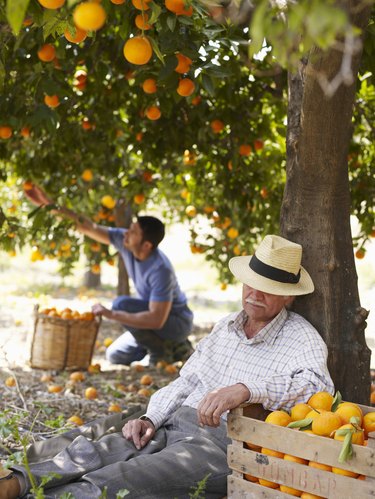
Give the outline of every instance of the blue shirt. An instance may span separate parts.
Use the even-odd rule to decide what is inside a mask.
[[[131,252],[124,247],[123,240],[126,229],[116,228],[109,228],[109,235],[111,244],[119,251],[124,261],[129,276],[132,280],[136,289],[139,298],[146,301],[163,302],[172,302],[172,312],[179,312],[186,308],[187,300],[185,295],[180,288],[174,270],[170,261],[166,255],[159,249],[155,249],[147,259],[142,261],[137,260]]]

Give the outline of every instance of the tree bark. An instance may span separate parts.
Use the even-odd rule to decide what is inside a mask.
[[[368,312],[360,306],[357,277],[353,253],[350,220],[350,196],[347,161],[351,130],[352,109],[355,95],[355,83],[361,56],[360,51],[353,56],[352,63],[353,83],[349,85],[342,84],[331,98],[327,98],[316,78],[316,73],[324,73],[330,82],[341,68],[343,53],[333,49],[324,55],[316,49],[310,52],[308,62],[302,63],[299,74],[289,74],[289,98],[287,144],[287,179],[281,211],[281,235],[303,245],[303,264],[312,277],[315,285],[315,293],[298,299],[295,303],[295,310],[305,317],[315,326],[327,343],[329,354],[329,369],[337,390],[341,392],[344,399],[368,404],[370,389],[370,351],[366,344],[364,334]],[[370,9],[366,8],[357,11],[355,23],[363,29],[368,22]],[[350,8],[359,7],[359,1],[346,2]]]
[[[132,210],[130,206],[124,200],[120,200],[117,204],[115,210],[115,221],[116,227],[120,227],[127,228],[130,226],[132,218]],[[118,274],[117,295],[130,295],[129,277],[125,266],[122,258],[120,256],[118,259]]]
[[[89,270],[87,270],[84,274],[84,286],[90,289],[95,289],[100,287],[101,285],[101,275],[99,274],[95,274]]]

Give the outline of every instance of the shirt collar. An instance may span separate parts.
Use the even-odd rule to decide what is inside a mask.
[[[275,341],[280,331],[284,325],[288,315],[287,310],[283,307],[282,309],[276,317],[259,331],[254,338],[248,339],[246,340],[252,343],[256,343],[265,342],[266,344],[271,346]],[[235,332],[238,336],[245,337],[243,329],[247,316],[244,310],[241,310],[234,319],[234,320],[229,323],[229,328],[231,332]]]

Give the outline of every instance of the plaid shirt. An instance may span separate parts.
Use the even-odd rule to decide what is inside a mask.
[[[242,382],[249,390],[250,396],[248,402],[261,403],[267,410],[275,410],[280,408],[289,409],[296,403],[306,402],[313,393],[325,390],[333,393],[334,387],[327,368],[327,348],[322,338],[312,325],[298,314],[282,309],[278,315],[252,338],[248,339],[244,332],[244,324],[247,317],[244,311],[233,313],[218,322],[210,334],[200,341],[195,351],[183,367],[178,378],[152,396],[146,414],[154,423],[157,429],[181,405],[197,408],[198,404],[206,394],[216,389]],[[226,420],[226,412],[222,417]]]

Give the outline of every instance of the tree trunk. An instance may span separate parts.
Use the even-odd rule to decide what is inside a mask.
[[[93,289],[99,288],[101,285],[101,275],[99,274],[95,274],[89,270],[87,270],[84,275],[84,279],[83,279],[85,287]]]
[[[122,200],[117,203],[115,210],[115,221],[116,227],[120,227],[127,228],[130,226],[132,219],[132,211],[131,207]],[[117,295],[130,295],[129,277],[125,266],[122,258],[120,256],[118,259],[118,274]]]
[[[344,399],[368,404],[370,389],[370,351],[366,344],[364,335],[367,313],[360,305],[350,223],[350,196],[347,159],[351,132],[351,121],[355,92],[355,83],[360,61],[360,53],[355,54],[352,61],[353,83],[346,86],[342,84],[330,99],[325,96],[316,78],[317,72],[325,74],[330,82],[340,70],[343,53],[335,49],[324,55],[317,50],[313,50],[307,63],[302,63],[300,74],[289,75],[289,97],[287,147],[287,180],[281,212],[281,232],[285,237],[301,244],[304,249],[303,264],[312,276],[315,286],[315,293],[298,299],[295,303],[295,309],[315,326],[327,343],[329,354],[329,369],[337,390],[341,392]],[[367,24],[370,8],[358,11],[356,24],[363,28]],[[359,2],[351,1],[350,6],[358,6]]]

